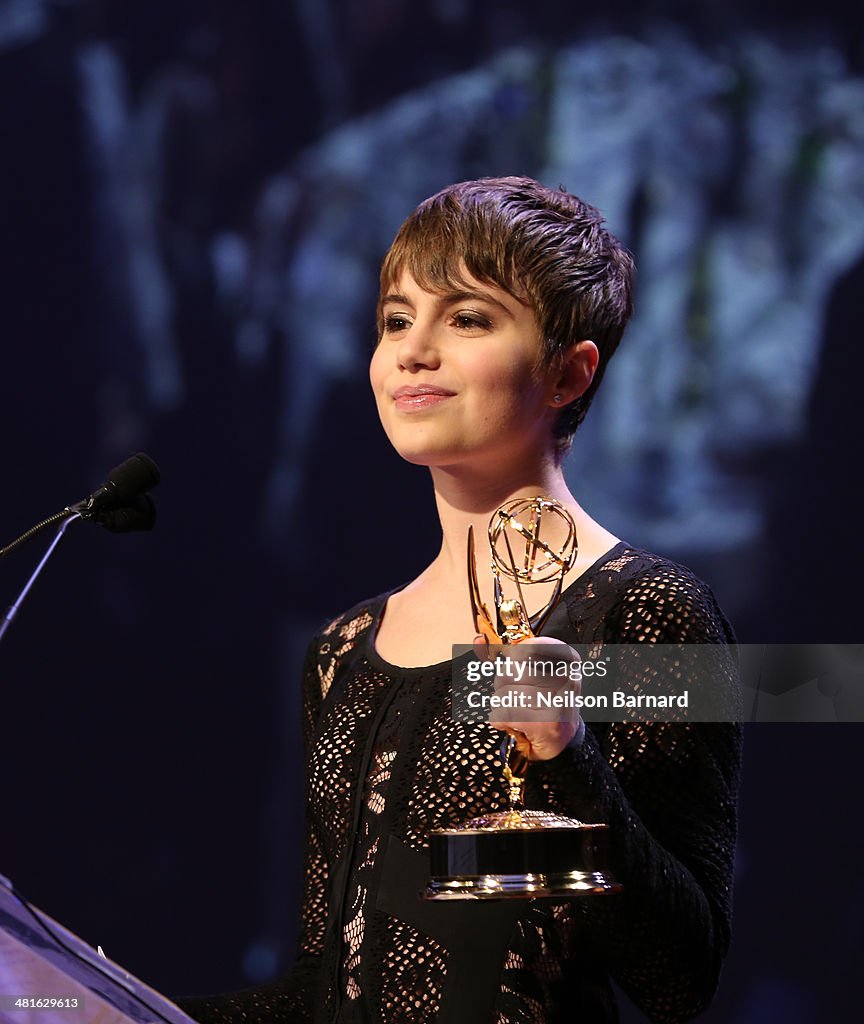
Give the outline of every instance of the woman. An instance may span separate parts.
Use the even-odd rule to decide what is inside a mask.
[[[428,833],[507,806],[507,788],[499,758],[500,733],[493,726],[459,723],[450,716],[451,645],[471,642],[477,632],[467,596],[465,553],[469,525],[481,538],[493,511],[509,498],[542,494],[563,503],[575,520],[580,550],[545,633],[566,643],[727,643],[733,634],[708,589],[685,568],[624,544],[588,516],[566,487],[560,461],[602,378],[631,312],[632,261],[592,208],[575,197],[518,177],[455,184],[423,203],[402,226],[383,264],[378,312],[379,340],[369,372],[382,424],[399,455],[431,471],[442,530],[441,552],[419,576],[402,588],[362,603],[326,626],[309,647],[304,676],[304,707],[309,779],[306,883],[298,963],[290,976],[264,989],[188,1006],[202,1020],[425,1022],[603,1022],[617,1020],[612,979],[655,1021],[686,1021],[710,1002],[728,940],[740,736],[733,725],[602,723],[586,728],[577,715],[556,723],[498,722],[518,734],[529,759],[525,805],[609,824],[611,870],[624,886],[622,895],[566,901],[425,902],[418,895],[429,877]],[[491,575],[479,559],[481,592],[491,594]]]

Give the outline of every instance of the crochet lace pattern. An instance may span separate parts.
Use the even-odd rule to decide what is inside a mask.
[[[617,1021],[611,977],[652,1020],[674,1024],[698,1014],[712,998],[730,936],[731,891],[741,739],[737,724],[616,722],[589,724],[582,746],[529,766],[525,806],[609,825],[609,867],[625,888],[621,895],[568,900],[429,904],[418,897],[428,876],[428,832],[507,808],[507,789],[499,757],[500,733],[486,725],[456,722],[450,715],[451,663],[421,668],[398,668],[383,661],[374,649],[375,632],[388,594],[358,605],[323,628],[308,649],[303,678],[303,708],[308,780],[305,886],[297,963],[290,974],[265,987],[179,1004],[204,1024],[366,1021],[384,1024],[546,1024]],[[544,633],[578,644],[734,643],[733,633],[707,586],[684,567],[620,543],[569,586]],[[634,657],[633,684],[650,693],[650,671]],[[723,664],[731,682],[736,669],[732,653]]]

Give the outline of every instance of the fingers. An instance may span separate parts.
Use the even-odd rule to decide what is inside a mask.
[[[560,754],[577,733],[580,723],[571,721],[544,723],[522,722],[493,722],[488,723],[494,728],[515,736],[517,747],[526,758],[533,761],[548,760]]]
[[[490,646],[488,641],[484,635],[479,634],[474,637],[473,646],[475,656],[481,660],[487,660],[490,656]]]
[[[580,655],[563,641],[548,637],[530,637],[506,646],[491,645],[483,634],[476,634],[473,643],[474,656],[483,661],[495,661],[500,657],[502,664],[490,682],[494,692],[488,722],[494,729],[514,735],[521,754],[530,760],[547,760],[561,752],[575,735],[582,720],[569,696],[580,694],[581,688]],[[547,659],[552,657],[553,663],[566,662],[569,666],[564,677],[558,672],[546,677],[541,673],[535,678],[531,671],[524,671],[523,666],[550,664]],[[549,655],[532,651],[531,647],[546,647]],[[522,644],[529,646],[517,654],[513,649]],[[512,719],[514,712],[521,715],[519,721]]]
[[[526,734],[522,731],[504,723],[497,723],[490,721],[489,723],[494,728],[510,735],[514,738],[517,751],[527,760],[532,760],[536,759],[532,752],[533,750],[532,743]]]

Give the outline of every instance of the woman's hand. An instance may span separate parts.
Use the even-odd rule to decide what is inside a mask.
[[[488,724],[514,736],[518,750],[529,760],[549,760],[562,752],[580,729],[581,717],[576,707],[561,707],[544,712],[535,710],[519,720],[502,717],[513,713],[512,709],[493,711]],[[580,658],[577,652],[562,641],[548,637],[531,637],[508,646],[508,655],[512,660],[515,656],[514,647],[521,643],[533,649],[540,646],[552,648],[548,656],[558,662],[572,662],[567,679],[562,686],[561,679],[554,679],[542,687],[545,691],[561,689],[577,695],[581,692],[581,674],[578,669]],[[512,677],[498,677],[496,693],[520,691],[534,697],[541,686],[514,682]],[[489,659],[496,657],[496,648],[487,644],[481,635],[475,638],[475,650],[479,656]],[[530,663],[531,657],[526,650],[524,660]],[[545,715],[546,721],[539,720]]]

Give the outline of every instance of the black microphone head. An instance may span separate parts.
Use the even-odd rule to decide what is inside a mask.
[[[137,496],[127,503],[120,505],[113,505],[100,509],[94,513],[92,520],[111,532],[123,532],[146,531],[152,529],[156,521],[156,507],[149,495],[144,494]]]
[[[158,484],[160,479],[160,472],[157,466],[150,457],[140,452],[129,458],[113,469],[108,476],[107,484],[110,488],[112,502],[119,502],[142,494]]]

